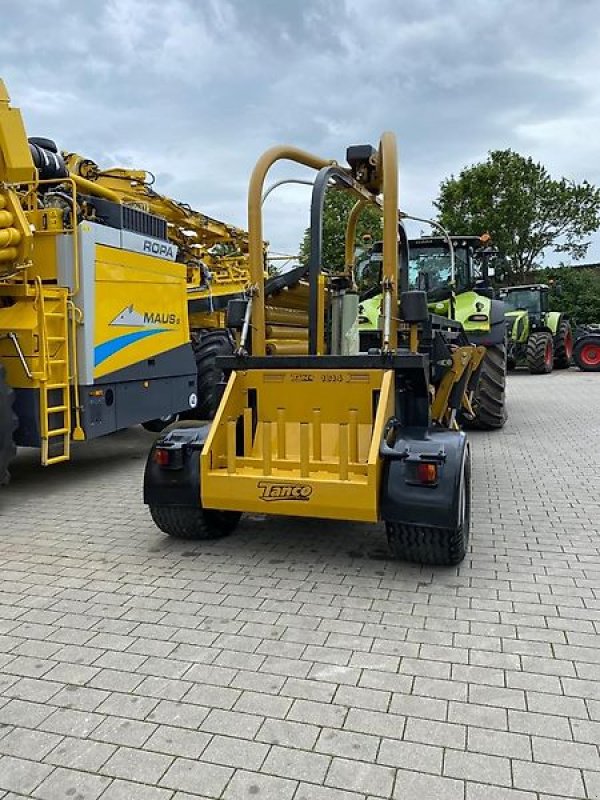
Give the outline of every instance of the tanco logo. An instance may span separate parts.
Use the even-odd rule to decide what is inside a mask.
[[[257,487],[260,491],[259,498],[267,502],[287,500],[298,501],[308,501],[312,493],[312,486],[305,484],[270,482],[261,481],[257,483]]]

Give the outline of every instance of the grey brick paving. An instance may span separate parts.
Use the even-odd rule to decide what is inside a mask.
[[[204,543],[170,541],[154,528],[140,500],[141,475],[151,436],[137,429],[76,449],[73,463],[43,470],[29,451],[18,455],[11,486],[0,494],[0,800],[78,798],[89,800],[486,800],[589,800],[600,797],[600,498],[596,489],[600,452],[600,378],[572,370],[539,377],[517,374],[509,378],[510,419],[504,431],[472,434],[475,488],[471,550],[461,567],[448,570],[389,562],[380,527],[251,517],[229,539]]]

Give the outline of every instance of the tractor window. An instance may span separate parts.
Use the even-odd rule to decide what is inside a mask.
[[[449,287],[451,272],[450,256],[446,248],[427,248],[423,250],[411,250],[409,264],[409,288],[414,289],[422,288],[433,291]]]
[[[409,285],[411,289],[426,288],[432,299],[441,299],[450,292],[451,270],[451,263],[450,254],[446,246],[418,248],[411,247],[410,251],[409,272]],[[456,290],[461,291],[469,285],[469,261],[467,249],[463,247],[455,247]]]
[[[536,288],[532,289],[521,289],[513,291],[507,291],[503,299],[507,307],[513,310],[523,310],[531,313],[535,313],[539,314],[541,310],[540,295],[540,291]]]
[[[357,264],[355,275],[357,284],[361,293],[362,294],[376,288],[380,290],[381,281],[382,263],[383,256],[381,243],[377,242],[364,258],[360,259]]]
[[[451,262],[448,248],[442,245],[437,247],[427,246],[412,246],[409,250],[409,289],[426,288],[431,299],[442,299],[449,295],[451,275]],[[380,288],[382,264],[382,242],[376,242],[367,255],[358,261],[355,274],[361,295]],[[455,247],[456,291],[464,291],[470,284],[470,271],[469,254],[466,247]]]

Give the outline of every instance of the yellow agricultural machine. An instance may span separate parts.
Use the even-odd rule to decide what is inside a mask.
[[[231,533],[244,512],[385,523],[390,547],[396,558],[451,565],[462,561],[467,548],[470,522],[470,455],[468,442],[456,422],[459,412],[469,414],[484,348],[470,344],[460,323],[429,312],[425,291],[407,291],[407,274],[399,266],[398,240],[401,227],[398,205],[398,170],[394,135],[384,134],[377,149],[364,145],[347,149],[348,168],[292,147],[275,147],[264,154],[255,167],[249,187],[249,247],[251,282],[246,299],[229,302],[227,324],[237,332],[235,354],[218,359],[227,379],[213,424],[174,424],[152,447],[145,472],[144,499],[157,526],[173,537],[208,539]],[[295,276],[280,276],[277,296],[266,292],[263,270],[261,197],[269,168],[283,158],[316,170],[311,203],[311,249],[307,282],[298,285]],[[361,352],[358,333],[358,295],[352,278],[357,219],[367,204],[378,206],[383,213],[382,326],[367,352]],[[345,273],[331,274],[322,260],[323,208],[327,191],[348,191],[357,199],[347,224]]]
[[[133,214],[137,210],[153,215],[165,223],[169,244],[177,254],[177,261],[186,265],[188,313],[192,346],[196,362],[198,386],[197,391],[198,403],[193,415],[201,419],[211,418],[216,410],[215,390],[220,377],[215,368],[216,356],[233,352],[233,338],[225,326],[225,309],[230,298],[243,296],[249,281],[246,232],[195,210],[189,206],[157,192],[154,187],[155,177],[148,171],[117,167],[103,170],[93,161],[74,153],[64,153],[64,161],[70,174],[87,182],[90,189],[110,202],[124,204]],[[145,252],[164,256],[165,251],[160,242],[147,242]],[[151,430],[162,430],[166,421],[158,419],[144,424]]]
[[[115,168],[102,171],[94,162],[72,153],[61,153],[51,139],[27,138],[20,111],[10,106],[6,88],[0,80],[0,484],[8,480],[8,467],[18,445],[39,447],[44,466],[70,460],[71,442],[89,440],[138,423],[157,431],[181,415],[202,418],[211,417],[216,407],[215,389],[221,377],[215,366],[216,355],[233,352],[233,335],[224,327],[227,300],[244,297],[249,278],[246,234],[155,192],[149,172]]]

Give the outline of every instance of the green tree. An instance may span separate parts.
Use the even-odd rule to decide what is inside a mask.
[[[551,289],[549,298],[550,310],[562,311],[578,324],[593,323],[600,323],[600,269],[596,268],[562,266],[558,268],[542,270],[535,273],[535,280],[540,282],[549,284]]]
[[[544,166],[511,150],[491,150],[486,161],[463,169],[457,177],[452,176],[441,183],[439,196],[434,204],[439,211],[439,221],[455,234],[473,234],[489,232],[493,243],[506,258],[507,273],[504,280],[508,283],[523,282],[538,266],[545,252],[564,253],[576,261],[584,257],[590,244],[586,238],[600,226],[600,190],[585,181],[579,184],[564,178],[558,180],[552,179]]]
[[[347,220],[351,209],[356,202],[356,198],[346,191],[332,189],[328,191],[325,198],[323,228],[323,251],[322,264],[323,268],[330,272],[341,271],[345,266],[345,233]],[[373,206],[368,206],[363,209],[357,227],[356,247],[363,246],[363,237],[370,236],[373,242],[381,237],[382,231],[381,213]],[[310,252],[310,229],[306,228],[300,247],[300,259],[303,264],[307,264]]]

